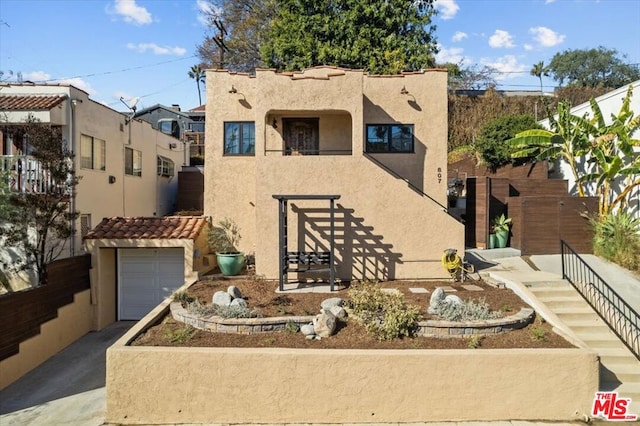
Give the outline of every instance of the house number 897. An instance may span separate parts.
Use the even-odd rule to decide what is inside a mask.
[[[442,177],[442,168],[440,167],[438,167],[437,171],[437,175],[438,183],[441,183]]]

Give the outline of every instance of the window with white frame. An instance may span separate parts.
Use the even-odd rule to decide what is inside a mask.
[[[224,155],[255,155],[255,122],[224,122]]]
[[[106,169],[105,158],[106,145],[105,140],[103,140],[82,134],[81,139],[80,155],[81,157],[81,168],[88,169],[99,170],[103,171]]]
[[[172,177],[174,176],[174,162],[170,159],[166,157],[162,156],[157,156],[157,176]]]
[[[142,175],[142,155],[141,151],[126,147],[125,148],[125,175],[140,176]]]
[[[368,124],[366,127],[366,141],[365,148],[367,153],[414,153],[414,124]]]

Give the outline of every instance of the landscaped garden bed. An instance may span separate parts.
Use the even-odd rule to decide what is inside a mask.
[[[137,346],[259,347],[367,349],[446,349],[479,348],[568,348],[574,346],[555,333],[550,325],[539,320],[534,321],[526,303],[509,289],[495,287],[480,281],[467,281],[463,283],[441,282],[415,282],[393,281],[376,284],[382,288],[400,291],[408,305],[419,307],[422,320],[415,337],[381,340],[365,330],[362,324],[348,317],[346,321],[339,321],[336,334],[320,340],[308,340],[292,326],[308,322],[319,312],[322,301],[330,297],[340,297],[349,302],[349,288],[344,288],[332,293],[298,293],[292,292],[276,293],[277,283],[261,280],[201,280],[187,289],[187,295],[204,306],[209,305],[215,292],[226,291],[230,283],[239,288],[250,309],[258,311],[261,318],[236,319],[224,319],[217,316],[214,321],[188,314],[186,309],[180,309],[180,315],[174,314],[178,309],[173,305],[174,315],[168,314],[157,324],[148,329],[131,344]],[[444,321],[428,312],[431,296],[437,287],[444,288],[447,294],[454,294],[462,299],[483,302],[499,318],[476,322],[479,332],[469,324]],[[173,317],[184,319],[186,315],[199,330]],[[206,331],[202,328],[212,328],[221,332]],[[426,332],[437,336],[420,336]],[[444,336],[465,337],[451,339]]]

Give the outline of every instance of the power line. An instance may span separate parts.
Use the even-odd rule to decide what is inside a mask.
[[[171,60],[160,62],[153,64],[145,65],[117,70],[101,72],[83,75],[79,75],[71,77],[59,78],[44,80],[36,81],[39,82],[45,83],[52,82],[62,80],[80,78],[85,78],[106,75],[114,74],[124,72],[141,69],[153,67],[166,64],[171,63],[182,61],[190,59],[197,57],[195,54],[188,57]]]

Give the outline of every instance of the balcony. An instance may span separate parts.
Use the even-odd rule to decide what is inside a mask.
[[[47,193],[49,188],[54,186],[53,180],[49,171],[43,168],[39,162],[33,156],[10,156],[4,155],[0,157],[0,175],[6,182],[10,191],[14,192],[29,193]]]

